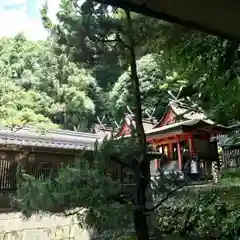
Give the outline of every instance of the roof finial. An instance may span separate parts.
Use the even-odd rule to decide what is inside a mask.
[[[183,86],[182,84],[176,96],[170,91],[172,90],[169,90],[167,91],[170,96],[170,99],[168,100],[172,101],[170,100],[175,101],[179,101],[180,99],[181,94],[184,87]]]
[[[106,116],[104,115],[100,121],[100,119],[97,115],[97,120],[100,126],[104,129],[106,129],[105,125],[103,124],[103,120],[104,121]]]
[[[127,109],[130,115],[134,115],[132,111],[128,105],[127,104]]]
[[[150,120],[154,118],[154,114],[156,109],[154,106],[152,109],[147,109],[146,107],[145,111],[144,111]]]

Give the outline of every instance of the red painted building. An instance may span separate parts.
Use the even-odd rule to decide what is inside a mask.
[[[225,133],[230,130],[228,128],[217,124],[207,118],[203,113],[197,113],[202,111],[200,110],[193,110],[192,106],[190,110],[184,103],[184,101],[178,100],[174,101],[171,101],[167,107],[164,115],[158,123],[143,121],[144,128],[146,133],[147,141],[151,144],[153,148],[163,153],[165,157],[164,160],[155,160],[155,169],[158,168],[174,169],[182,171],[189,168],[190,161],[196,153],[200,160],[198,167],[198,171],[208,175],[211,174],[212,168],[212,161],[218,157],[216,142],[211,142],[210,140],[212,136]],[[127,135],[131,133],[131,125],[129,121],[125,121],[118,134],[118,136]]]

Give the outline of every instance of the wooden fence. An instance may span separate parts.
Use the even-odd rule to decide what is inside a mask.
[[[222,151],[222,155],[223,165],[225,167],[240,167],[240,146],[231,146],[227,147],[223,147]]]
[[[0,160],[0,191],[15,191],[17,188],[16,171],[17,173],[17,164],[10,162],[12,161],[6,160]],[[45,179],[50,178],[48,177],[55,178],[58,174],[59,170],[61,167],[61,163],[38,162],[34,162],[36,163],[31,163],[27,164],[26,168],[26,172],[30,175],[34,176],[36,178],[40,178]],[[124,185],[131,185],[135,182],[134,177],[132,173],[128,171],[124,170],[123,170],[118,166],[111,166],[111,167],[106,168],[107,174],[111,176],[113,180],[120,180],[123,184]]]
[[[17,189],[16,173],[17,171],[17,164],[13,163],[10,162],[12,161],[4,160],[0,160],[0,191],[13,191]],[[61,165],[60,163],[39,162],[35,163],[32,163],[27,166],[27,173],[37,178],[43,177],[41,178],[46,179],[51,176],[55,177],[60,169]]]
[[[11,171],[11,162],[7,160],[1,160],[0,163],[0,190],[3,191],[11,191],[16,190],[17,186],[16,181],[16,174]]]

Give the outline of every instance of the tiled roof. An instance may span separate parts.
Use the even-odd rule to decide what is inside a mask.
[[[232,133],[231,136],[227,135],[218,135],[212,138],[211,140],[213,141],[217,140],[218,144],[218,146],[222,147],[227,146],[240,146],[240,134],[239,136],[240,130],[240,124],[236,124],[236,125],[229,126],[230,129],[232,129]]]
[[[77,132],[65,130],[51,130],[44,132],[40,132],[42,131],[32,128],[26,128],[28,127],[13,131],[9,129],[4,129],[0,130],[0,145],[10,145],[30,147],[42,147],[60,149],[78,150],[82,150],[84,149],[89,150],[93,150],[96,140],[100,141],[102,138],[102,136],[98,134],[87,133],[81,132]]]
[[[146,131],[146,135],[148,136],[152,134],[162,133],[166,132],[170,130],[173,130],[178,129],[182,127],[193,126],[202,123],[208,125],[226,130],[228,130],[228,128],[220,125],[214,124],[210,124],[208,121],[200,119],[189,119],[191,120],[187,120],[171,124],[163,126],[164,127],[159,127],[152,129],[148,131]]]

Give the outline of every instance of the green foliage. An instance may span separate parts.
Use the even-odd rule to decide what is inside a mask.
[[[49,41],[34,43],[26,40],[21,34],[11,39],[2,38],[0,44],[0,83],[1,91],[0,102],[2,125],[45,124],[51,124],[74,130],[85,130],[90,128],[96,115],[112,112],[118,117],[123,115],[127,105],[132,106],[132,95],[130,73],[128,69],[129,32],[126,26],[126,18],[122,11],[87,0],[81,6],[78,0],[62,0],[58,14],[58,24],[53,24],[47,16],[48,6],[44,5],[41,11],[44,26],[52,33]],[[157,117],[161,116],[168,101],[167,89],[176,93],[181,85],[185,86],[182,96],[191,96],[195,99],[201,98],[199,104],[206,110],[208,114],[219,122],[226,123],[230,120],[239,120],[239,79],[238,75],[239,61],[235,53],[238,53],[238,45],[232,42],[194,32],[186,32],[180,37],[173,34],[171,26],[132,13],[132,33],[138,59],[137,64],[143,108],[155,108]],[[111,228],[132,228],[132,210],[148,211],[139,202],[137,196],[122,196],[120,183],[105,175],[106,165],[114,162],[135,173],[136,181],[140,182],[142,176],[137,176],[144,172],[136,160],[142,155],[136,139],[133,137],[128,139],[119,139],[114,141],[105,141],[98,147],[94,157],[94,169],[87,164],[82,165],[79,160],[72,166],[63,167],[57,178],[45,180],[31,177],[22,172],[19,173],[19,186],[15,203],[22,211],[27,216],[40,211],[65,214],[67,210],[82,209],[86,210],[84,214],[80,211],[76,212],[83,224],[101,231]],[[188,198],[176,205],[161,208],[159,220],[160,230],[205,237],[231,237],[239,235],[239,211],[234,202],[228,202],[219,197],[219,191],[210,194],[195,196],[194,201]],[[161,206],[171,193],[186,184],[176,179],[168,179],[163,175],[154,183],[155,195]],[[119,199],[125,203],[120,205]],[[118,238],[114,234],[111,238]],[[208,224],[205,218],[209,218]]]
[[[18,125],[31,124],[29,125],[43,124],[55,127],[58,125],[68,129],[85,130],[91,126],[90,117],[94,115],[95,111],[95,106],[94,99],[97,98],[99,90],[95,80],[89,71],[78,67],[75,63],[69,61],[65,54],[58,56],[54,53],[50,43],[46,42],[32,42],[25,39],[23,35],[19,35],[14,38],[4,38],[0,39],[0,50],[1,54],[0,61],[0,87],[1,125]]]
[[[16,196],[13,200],[13,204],[28,218],[33,214],[49,213],[70,215],[68,214],[76,215],[79,219],[81,226],[93,228],[99,233],[107,236],[111,239],[127,239],[134,234],[128,231],[133,230],[133,213],[134,209],[139,209],[142,211],[152,212],[152,209],[146,209],[139,205],[137,197],[134,193],[137,189],[130,190],[124,186],[117,180],[113,180],[110,175],[106,174],[106,168],[114,164],[118,164],[133,174],[136,181],[139,181],[137,172],[139,172],[139,166],[137,162],[138,151],[139,147],[136,143],[136,138],[124,138],[117,140],[109,140],[105,139],[102,144],[97,144],[95,153],[93,159],[87,159],[83,154],[72,166],[62,166],[57,177],[51,176],[50,179],[37,179],[26,174],[22,169],[18,168],[18,187]],[[154,196],[159,203],[156,208],[160,206],[171,196],[177,191],[175,190],[181,188],[186,184],[175,177],[160,175],[153,184],[154,190]]]
[[[177,78],[177,74],[173,72],[168,72],[164,67],[164,60],[161,54],[149,54],[144,56],[137,61],[137,67],[140,84],[141,98],[142,96],[143,111],[147,109],[155,109],[155,117],[161,117],[164,112],[166,106],[169,102],[169,96],[167,92],[168,90],[172,90],[173,92],[177,92],[180,86],[185,86],[188,82]],[[110,94],[110,102],[112,103],[111,108],[115,111],[115,115],[126,112],[126,106],[132,106],[131,96],[132,92],[130,84],[130,74],[129,70],[123,73],[115,84]]]
[[[186,237],[220,239],[235,239],[236,236],[239,236],[239,210],[238,202],[234,201],[230,201],[230,198],[226,198],[225,195],[232,194],[230,191],[226,191],[222,195],[222,188],[219,189],[214,189],[208,192],[200,192],[195,194],[191,194],[187,197],[177,199],[170,205],[166,205],[159,210],[158,216],[159,230],[164,232],[175,233]]]
[[[237,168],[232,168],[228,169],[224,169],[222,173],[221,180],[221,184],[227,186],[234,186],[234,185],[236,186],[240,184],[240,170]]]
[[[80,163],[78,159],[73,166],[65,167],[61,169],[57,178],[53,180],[36,179],[22,172],[18,173],[19,179],[19,186],[17,192],[17,197],[14,204],[19,208],[25,216],[30,217],[32,214],[42,212],[66,214],[70,210],[78,216],[81,224],[86,227],[94,227],[94,229],[102,230],[110,228],[123,227],[127,227],[131,218],[129,215],[129,210],[127,205],[121,205],[113,201],[113,197],[119,194],[120,188],[119,183],[113,181],[98,169],[91,169],[86,164]],[[76,209],[81,209],[77,211]]]
[[[236,121],[240,119],[238,108],[239,104],[239,100],[238,96],[240,92],[239,75],[239,55],[238,43],[218,38],[214,36],[208,35],[194,31],[190,31],[176,41],[169,45],[163,44],[161,45],[164,50],[165,59],[168,59],[165,66],[177,72],[180,78],[189,80],[191,91],[189,91],[184,95],[190,95],[194,99],[198,100],[199,105],[203,107],[210,117],[223,124],[227,124]]]
[[[240,179],[240,170],[237,168],[230,169],[232,168],[228,169],[225,169],[222,174],[222,178],[230,178],[232,179],[237,178],[235,179]]]
[[[121,161],[121,163],[131,165],[133,160],[137,158],[140,153],[139,149],[139,145],[137,141],[136,142],[136,137],[132,136],[127,138],[122,137],[118,139],[112,140],[114,139],[108,140],[106,137],[103,141],[97,148],[99,153],[96,157],[100,157],[102,159],[95,161],[100,164],[104,162],[104,165],[115,161]],[[97,166],[101,168],[101,165],[97,165]]]
[[[124,107],[127,104],[131,105],[130,94],[124,94],[128,92],[130,82],[127,69],[129,62],[128,52],[130,47],[129,44],[126,15],[123,10],[108,7],[107,5],[97,3],[91,0],[81,2],[74,0],[68,1],[61,1],[60,10],[57,15],[59,23],[55,24],[49,24],[49,18],[46,17],[47,13],[47,5],[42,8],[42,16],[44,23],[51,32],[51,35],[54,42],[55,51],[59,53],[66,53],[70,59],[91,70],[98,84],[102,89],[100,96],[101,100],[98,100],[96,111],[98,115],[102,115],[106,114],[111,115],[118,119],[123,117]],[[165,94],[163,101],[158,102],[162,97],[162,91],[159,90],[159,85],[162,85],[165,80],[165,76],[161,67],[157,65],[156,61],[147,55],[145,58],[139,60],[139,65],[141,65],[141,77],[145,89],[143,98],[147,96],[145,107],[157,106],[157,116],[159,117],[162,113],[167,100],[167,94]],[[131,13],[132,21],[132,29],[137,59],[150,52],[147,51],[150,41],[154,41],[162,30],[169,27],[161,21],[155,21],[139,14]],[[114,96],[109,98],[109,92]],[[149,64],[146,62],[150,60]],[[117,102],[117,109],[115,106]],[[144,74],[145,70],[147,74]]]

